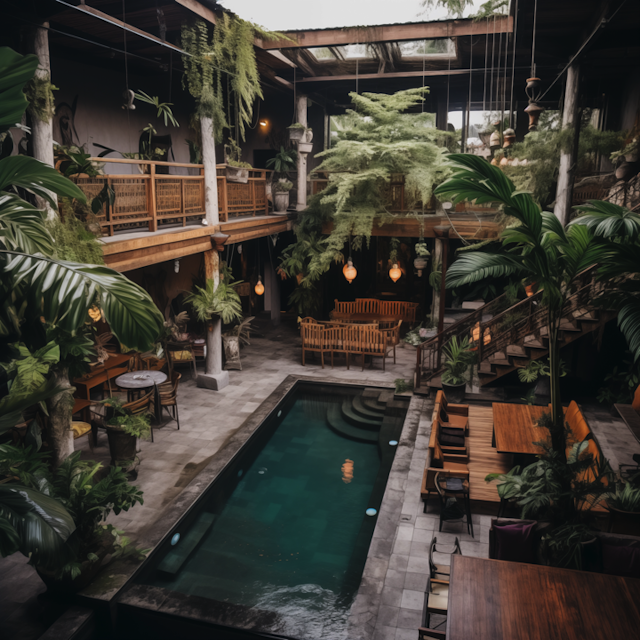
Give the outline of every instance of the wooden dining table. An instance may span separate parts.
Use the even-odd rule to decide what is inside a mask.
[[[640,634],[640,580],[609,575],[514,562],[509,562],[458,555],[453,555],[448,602],[446,640],[593,640],[638,638]]]
[[[107,370],[122,366],[131,359],[132,354],[114,354],[107,359],[103,364],[94,368],[84,376],[73,379],[73,384],[76,388],[76,394],[78,398],[90,400],[91,398],[90,394],[92,389],[103,384],[107,381]]]
[[[543,413],[550,413],[550,408],[546,406],[536,406],[520,404],[493,403],[494,439],[494,445],[498,453],[530,454],[537,455],[543,453],[543,449],[533,443],[547,440],[549,436],[548,431],[537,424]]]

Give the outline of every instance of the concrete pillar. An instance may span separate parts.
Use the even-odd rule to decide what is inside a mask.
[[[578,108],[580,71],[578,64],[574,64],[569,67],[567,74],[562,121],[562,129],[568,129],[573,128],[575,137],[572,147],[561,152],[554,213],[564,227],[570,220],[575,169],[574,165],[575,157],[574,151],[577,147],[577,138],[579,134]]]
[[[297,210],[300,211],[306,209],[307,203],[307,153],[302,152],[298,144],[297,169]],[[300,95],[297,99],[296,109],[297,117],[297,122],[306,127],[308,123],[307,116],[307,109],[308,101],[306,95]],[[303,141],[306,142],[306,137]]]
[[[209,226],[214,226],[219,224],[219,215],[216,164],[216,157],[213,120],[204,116],[201,120],[202,156],[204,167],[204,181],[205,217]],[[215,274],[219,271],[216,267]]]
[[[272,324],[275,326],[280,325],[281,315],[279,279],[269,260],[263,264],[263,271],[265,275],[265,292],[264,297],[265,311],[269,311]]]
[[[205,374],[198,374],[197,381],[197,387],[215,390],[220,390],[229,384],[229,372],[222,370],[222,339],[221,332],[222,322],[219,317],[215,316],[207,323],[206,342],[207,351],[205,361]],[[219,281],[219,258],[217,249],[212,249],[204,252],[205,264],[205,273],[206,279],[213,279],[217,288]]]
[[[32,135],[33,153],[35,158],[53,167],[54,163],[53,136],[52,118],[44,122],[34,115],[32,119]],[[35,73],[35,77],[50,82],[51,76],[48,35],[49,22],[45,22],[42,26],[34,29],[32,33],[31,50],[39,59],[39,63]],[[44,198],[36,197],[36,203],[38,207],[47,211],[47,219],[54,219],[58,214]],[[50,191],[51,196],[57,204],[57,196]]]

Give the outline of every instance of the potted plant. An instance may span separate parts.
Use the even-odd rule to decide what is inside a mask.
[[[227,163],[226,173],[226,177],[229,182],[245,184],[248,183],[249,171],[253,167],[248,163],[241,161],[241,156],[242,152],[240,148],[233,139],[229,139],[228,143],[225,147],[226,165]]]
[[[416,257],[414,261],[414,267],[418,272],[418,277],[422,277],[422,271],[426,268],[428,260],[430,253],[425,242],[422,238],[415,246]]]
[[[403,341],[413,346],[418,346],[433,337],[437,334],[437,329],[435,323],[429,319],[422,322],[417,326],[406,333]]]
[[[299,142],[304,140],[307,129],[303,124],[299,123],[295,123],[288,127],[289,135],[289,140]]]
[[[65,592],[76,591],[87,586],[108,559],[130,555],[142,558],[145,553],[129,545],[129,541],[113,525],[104,523],[111,512],[117,515],[122,511],[127,511],[137,503],[143,504],[142,492],[130,484],[121,468],[111,466],[105,474],[101,463],[80,460],[81,451],[73,452],[54,472],[49,465],[49,454],[38,453],[36,448],[4,445],[0,449],[0,484],[6,491],[14,487],[40,507],[34,513],[43,514],[43,500],[57,504],[57,510],[49,509],[46,524],[38,525],[38,516],[30,513],[26,536],[33,550],[29,552],[29,563],[35,566],[40,577],[51,591]],[[70,535],[59,539],[63,516],[72,520],[69,524]],[[27,548],[21,545],[19,550],[27,555]]]
[[[615,486],[615,491],[606,496],[606,501],[605,505],[611,513],[611,530],[616,523],[618,529],[623,528],[617,533],[626,533],[637,535],[640,527],[640,487],[633,482],[620,480]]]
[[[133,415],[125,407],[119,399],[111,397],[103,401],[106,410],[104,424],[107,432],[112,466],[124,466],[128,470],[135,468],[137,442],[138,438],[147,439],[151,432],[149,416],[139,414]]]
[[[250,345],[249,339],[251,328],[251,323],[256,317],[247,317],[227,331],[222,335],[225,358],[225,370],[233,369],[242,370],[240,358],[240,344]]]
[[[443,389],[449,401],[454,402],[461,402],[465,395],[465,389],[467,381],[467,376],[469,368],[475,361],[475,353],[471,350],[470,341],[468,336],[460,340],[457,336],[453,336],[443,349],[445,358],[444,363],[444,369],[441,378]]]
[[[274,212],[278,214],[286,214],[289,204],[289,192],[293,187],[293,183],[286,180],[279,180],[273,184],[274,207],[275,211]]]

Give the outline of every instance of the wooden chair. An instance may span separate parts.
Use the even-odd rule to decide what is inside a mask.
[[[399,319],[398,323],[390,328],[381,329],[385,335],[387,339],[387,348],[388,350],[387,355],[393,354],[393,363],[396,364],[396,347],[400,341],[400,329],[403,321]]]
[[[441,423],[444,427],[451,428],[461,428],[468,431],[468,416],[469,406],[465,405],[448,403],[444,392],[441,390],[437,392],[435,405],[439,407]]]
[[[469,484],[469,480],[468,475],[464,476],[455,476],[452,474],[445,474],[437,473],[435,479],[435,485],[440,501],[440,510],[439,531],[442,531],[442,527],[443,523],[448,521],[463,522],[466,516],[467,531],[474,538],[474,532],[470,505]]]
[[[161,420],[163,407],[166,407],[171,419],[177,422],[177,429],[180,430],[177,396],[179,382],[181,378],[181,374],[177,372],[172,372],[171,376],[171,380],[157,385],[157,389],[159,397],[160,416],[158,416],[158,420]],[[152,442],[153,440],[153,428],[152,430]]]
[[[423,628],[428,629],[430,625],[430,616],[434,614],[447,616],[448,605],[449,583],[441,580],[429,578],[426,585],[423,614]]]
[[[450,573],[451,569],[450,564],[441,564],[436,562],[435,554],[439,554],[451,556],[454,555],[462,555],[460,544],[458,539],[456,536],[452,551],[449,546],[445,551],[437,546],[437,538],[434,536],[430,545],[429,556],[430,578],[448,582],[450,581]]]
[[[151,413],[150,408],[153,402],[154,396],[154,389],[149,391],[149,392],[137,399],[122,405],[123,409],[128,410],[133,415],[144,415],[148,413]]]
[[[442,630],[433,629],[429,629],[424,627],[420,627],[418,631],[419,635],[418,640],[429,640],[433,639],[438,640],[446,640],[446,631]]]
[[[426,513],[428,501],[431,492],[437,492],[435,481],[437,474],[458,476],[468,478],[469,474],[469,470],[467,466],[468,458],[466,455],[454,454],[449,454],[445,453],[436,440],[431,455],[430,466],[425,467],[421,489],[421,496],[424,502],[424,513]]]
[[[170,375],[176,366],[188,366],[192,368],[193,374],[193,378],[197,378],[196,360],[191,343],[187,342],[167,342],[165,350],[169,366]]]
[[[385,370],[385,363],[387,348],[387,338],[385,333],[377,329],[372,329],[359,327],[358,330],[360,334],[362,357],[362,370],[364,370],[365,356],[370,355],[372,359],[375,357],[382,357],[383,372]]]
[[[115,379],[121,375],[129,372],[130,370],[129,366],[124,367],[120,367],[106,370],[106,386],[108,390],[110,398],[112,395],[113,397],[114,385],[117,391],[117,386],[115,383]],[[103,387],[103,400],[104,398],[104,385]]]
[[[302,352],[302,365],[305,366],[306,354],[307,351],[314,353],[320,353],[322,368],[324,368],[324,354],[327,349],[324,341],[326,328],[318,324],[307,322],[303,322],[301,326]]]

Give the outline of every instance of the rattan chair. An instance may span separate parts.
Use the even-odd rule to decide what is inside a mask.
[[[171,380],[160,384],[157,387],[159,398],[160,415],[156,417],[161,423],[162,415],[162,410],[166,407],[171,419],[168,422],[172,420],[176,421],[178,431],[180,428],[177,398],[178,386],[181,378],[181,374],[177,372],[172,372],[171,376]],[[152,430],[152,442],[153,440],[153,428]],[[164,422],[159,426],[164,426]]]

